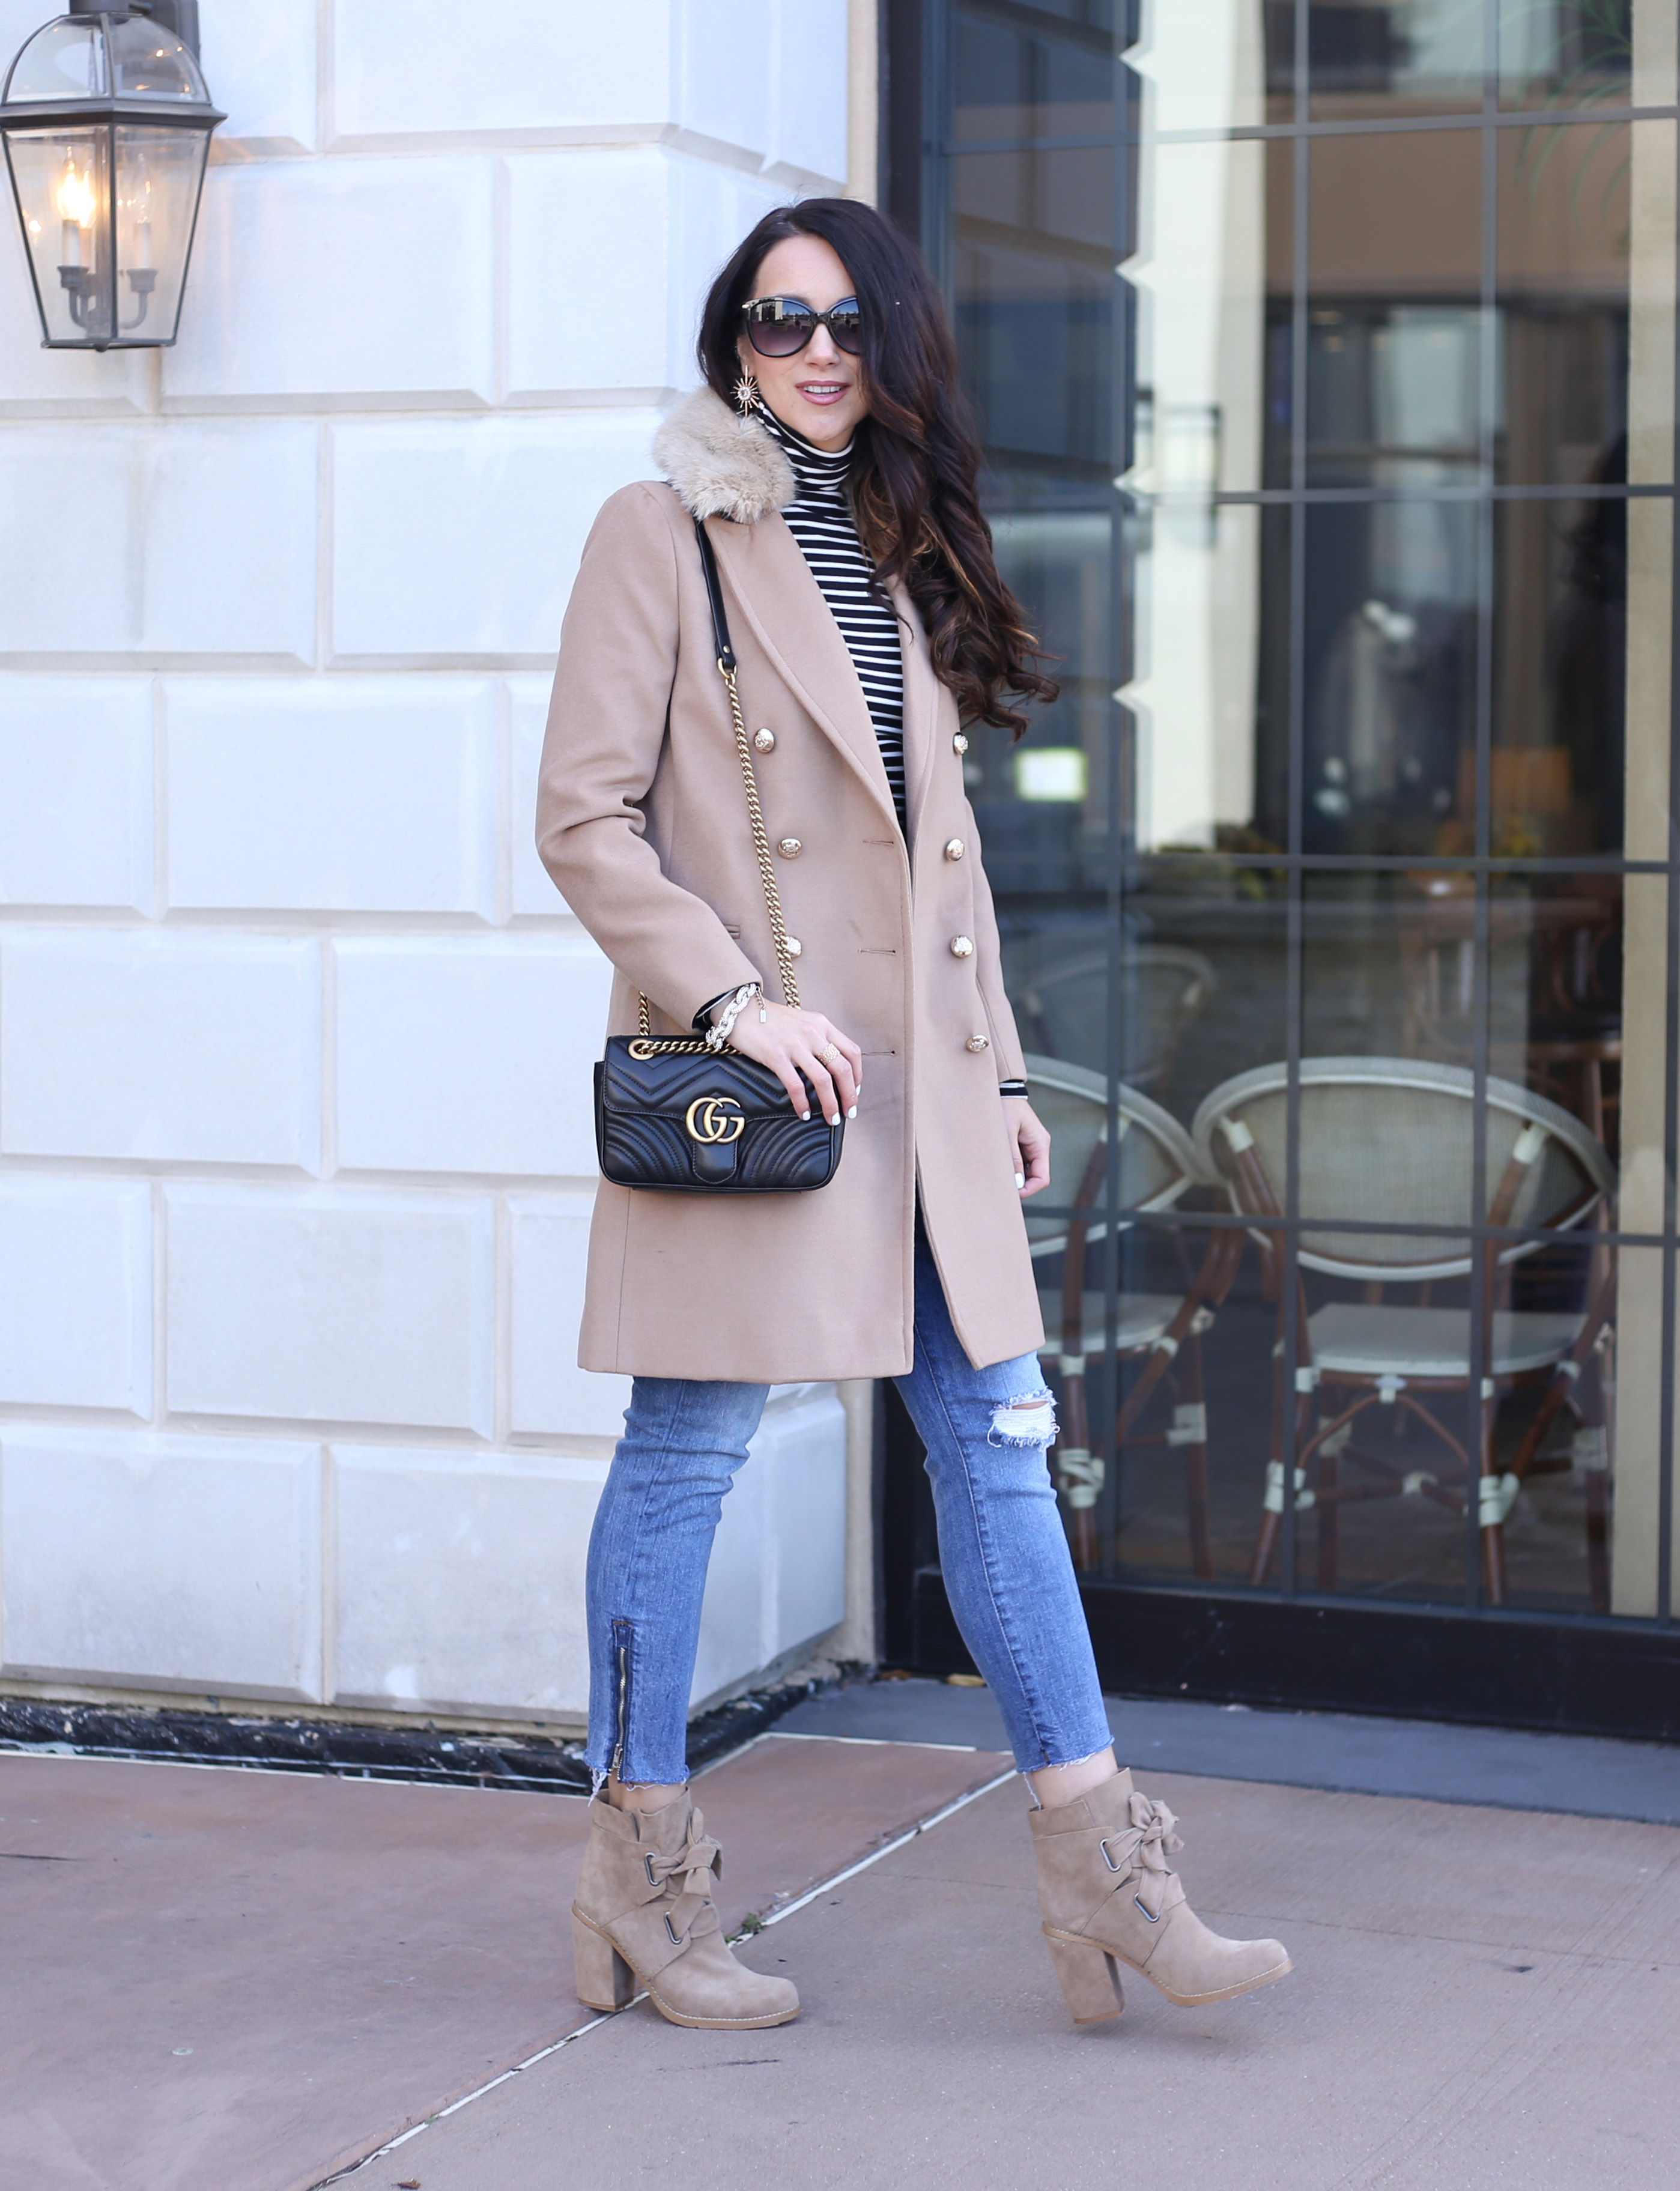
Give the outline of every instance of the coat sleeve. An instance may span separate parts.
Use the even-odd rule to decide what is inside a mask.
[[[1025,1078],[1027,1069],[1013,1013],[1004,984],[999,938],[993,901],[980,851],[978,832],[971,805],[969,811],[970,841],[976,848],[976,862],[973,880],[977,954],[977,980],[989,1027],[998,1079]]]
[[[709,906],[667,878],[646,834],[644,805],[661,758],[678,657],[679,601],[675,538],[656,490],[645,485],[622,489],[605,504],[588,540],[566,615],[540,767],[537,805],[537,847],[543,863],[567,902],[618,971],[680,1028],[710,999],[761,976]]]

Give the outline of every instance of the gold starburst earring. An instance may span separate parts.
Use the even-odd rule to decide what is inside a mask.
[[[733,400],[737,411],[745,418],[760,407],[761,396],[755,378],[749,373],[743,372],[736,383],[733,391]]]

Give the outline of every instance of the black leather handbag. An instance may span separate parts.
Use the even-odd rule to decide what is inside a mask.
[[[646,996],[638,997],[638,1035],[608,1039],[605,1058],[595,1067],[595,1106],[598,1159],[603,1176],[618,1184],[640,1189],[714,1194],[800,1192],[821,1188],[834,1176],[841,1152],[845,1120],[829,1128],[812,1094],[810,1118],[799,1118],[780,1080],[767,1068],[714,1038],[654,1038]],[[702,521],[694,521],[713,620],[717,666],[727,691],[753,839],[772,935],[783,997],[794,1009],[800,1002],[736,679],[736,671],[714,554]]]

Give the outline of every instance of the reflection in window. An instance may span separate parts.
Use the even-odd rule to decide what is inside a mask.
[[[1620,851],[1625,820],[1627,589],[1627,504],[1618,498],[1571,502],[1522,501],[1500,505],[1495,531],[1496,617],[1494,635],[1494,726],[1489,789],[1493,849],[1510,858]],[[1626,441],[1618,441],[1599,466],[1597,484],[1615,486],[1626,478]]]
[[[1479,104],[1484,65],[1484,7],[1478,0],[1316,0],[1308,12],[1307,62],[1314,118],[1342,117],[1403,105],[1415,111],[1444,111]],[[1292,7],[1287,0],[1272,9],[1274,77],[1294,65]]]
[[[1441,853],[1472,851],[1478,556],[1474,508],[1464,503],[1421,499],[1318,505],[1302,515],[1307,542],[1303,676],[1305,709],[1303,849],[1311,851]],[[1262,774],[1271,802],[1287,795],[1287,754],[1269,752]],[[1265,631],[1273,652],[1292,644],[1285,602],[1274,602]],[[1286,805],[1271,803],[1261,825],[1281,839],[1289,834]],[[1471,758],[1468,807],[1461,801],[1464,755]],[[1288,673],[1281,663],[1271,674],[1280,681]]]
[[[1067,1216],[1039,1211],[1040,1289],[1084,1327],[1084,1404],[1108,1477],[1079,1523],[1081,1554],[1113,1574],[1278,1580],[1449,1604],[1474,1586],[1509,1604],[1649,1611],[1652,1583],[1611,1497],[1615,1407],[1646,1426],[1617,1498],[1654,1511],[1657,1357],[1637,1319],[1617,1338],[1615,1256],[1578,1224],[1660,1223],[1662,1063],[1624,1050],[1624,997],[1664,993],[1666,880],[1614,871],[1629,845],[1665,860],[1664,802],[1626,795],[1668,754],[1666,657],[1627,635],[1667,632],[1673,453],[1672,122],[1570,119],[1664,83],[1660,0],[1421,0],[1382,6],[1145,0],[1117,70],[1107,9],[960,5],[941,246],[988,458],[985,489],[1002,566],[1054,658],[1062,694],[1018,747],[977,733],[964,761],[999,907],[1006,983],[1034,1067],[1085,1117],[1083,1157],[1056,1198],[1102,1193],[1099,1110],[1120,1141],[1203,1121],[1199,1175],[1119,1226],[1094,1225],[1071,1281]],[[1232,1199],[1209,1123],[1257,1073],[1269,1088],[1265,1165],[1278,1211]],[[1295,1297],[1300,1346],[1346,1343],[1334,1375],[1288,1391],[1282,1305]],[[1170,1380],[1150,1365],[1144,1325],[1191,1305],[1197,1348]],[[1504,1215],[1498,1197],[1525,1118],[1546,1128]],[[1527,1237],[1484,1268],[1466,1227],[1510,1221]],[[1325,118],[1386,128],[1261,139],[1235,132]],[[1336,1073],[1369,1094],[1306,1101],[1303,1080]],[[1421,1104],[1455,1122],[1398,1146]],[[1474,1123],[1490,1077],[1511,1133]],[[1415,1224],[1409,1261],[1381,1232]],[[1278,1225],[1209,1226],[1218,1211]]]
[[[1581,108],[1626,100],[1634,57],[1632,0],[1498,0],[1492,25],[1482,0],[1310,0],[1306,58],[1314,119],[1473,110],[1480,105],[1484,75],[1495,75],[1502,106]],[[1280,102],[1292,94],[1296,58],[1294,0],[1269,0],[1266,9],[1269,88]]]

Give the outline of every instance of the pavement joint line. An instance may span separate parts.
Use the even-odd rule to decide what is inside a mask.
[[[329,2191],[329,2187],[345,2182],[438,2122],[462,2109],[519,2074],[530,2070],[593,2031],[610,2023],[647,1998],[645,1989],[635,1994],[624,2010],[600,2015],[428,2116],[358,2160],[310,2186],[310,2191]],[[967,1791],[847,1867],[817,1884],[783,1908],[760,1919],[758,1931],[767,1930],[944,1821],[970,1804],[1018,1777],[1013,1766],[982,1784]],[[732,1944],[755,1935],[744,1932],[731,1937]],[[953,1745],[908,1745],[937,1747],[966,1747]]]
[[[834,1875],[810,1888],[797,1898],[761,1919],[761,1930],[778,1923],[954,1815],[971,1802],[1004,1785],[1018,1776],[1013,1766],[982,1784],[965,1793]]]
[[[310,2187],[310,2191],[328,2191],[328,2187],[341,2183],[387,2156],[437,2122],[461,2109],[518,2074],[532,2069],[596,2029],[614,2020],[613,2014],[602,2014],[585,2023],[558,2040],[425,2118],[366,2155]],[[627,2006],[634,2006],[647,1997],[640,1991]]]

